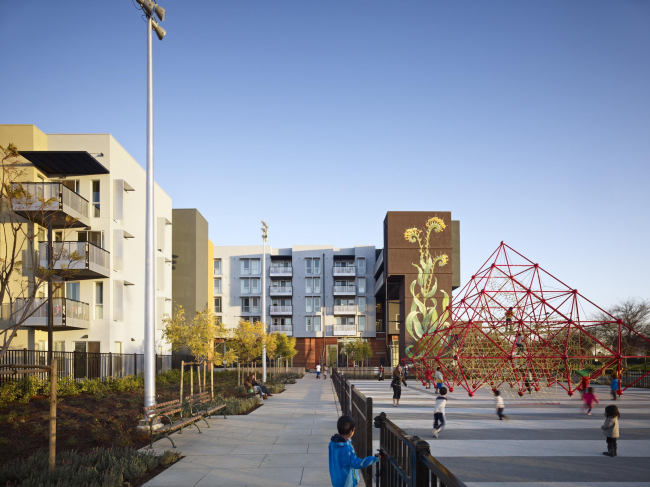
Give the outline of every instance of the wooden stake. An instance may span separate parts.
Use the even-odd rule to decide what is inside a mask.
[[[49,472],[52,473],[55,469],[56,445],[56,423],[57,401],[57,359],[53,358],[51,362],[50,375],[51,384],[50,397],[50,420],[49,443]]]
[[[214,363],[212,362],[210,362],[211,380],[211,399],[214,399]]]
[[[180,401],[182,406],[183,398],[183,384],[184,370],[184,366],[185,362],[183,361],[181,361],[181,369],[180,388]]]
[[[193,396],[193,372],[194,366],[190,364],[191,387],[190,385],[190,396]]]

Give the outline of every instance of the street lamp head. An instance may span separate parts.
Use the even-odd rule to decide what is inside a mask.
[[[152,28],[156,34],[160,41],[164,38],[166,34],[166,30],[160,26],[159,25],[155,20],[151,19],[152,23]]]
[[[165,20],[166,10],[162,7],[156,4],[155,0],[136,0],[141,5],[142,9],[146,12],[147,16],[151,17],[155,13],[155,14],[161,22]]]
[[[162,7],[156,4],[155,8],[154,9],[156,15],[161,22],[165,20],[166,10]]]

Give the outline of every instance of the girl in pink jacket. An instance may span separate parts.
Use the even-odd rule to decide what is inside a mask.
[[[592,387],[589,387],[584,395],[582,399],[584,403],[584,409],[587,415],[591,415],[591,411],[595,403],[600,404],[598,399],[594,392]]]

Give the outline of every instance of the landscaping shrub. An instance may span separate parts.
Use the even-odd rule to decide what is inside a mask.
[[[84,487],[88,486],[117,487],[122,487],[125,482],[136,480],[160,465],[168,465],[178,460],[181,456],[180,452],[167,451],[158,456],[153,454],[125,448],[114,448],[112,449],[94,449],[85,454],[74,451],[61,452],[57,456],[56,469],[51,475],[48,471],[48,452],[44,450],[26,458],[11,461],[0,467],[0,485],[28,487]]]
[[[260,399],[258,395],[254,397],[246,398],[225,398],[226,407],[220,411],[220,415],[222,413],[225,415],[239,415],[244,413],[248,411],[260,403]]]
[[[267,386],[269,390],[272,394],[275,394],[281,392],[285,389],[285,384],[281,383],[279,384],[270,384]]]

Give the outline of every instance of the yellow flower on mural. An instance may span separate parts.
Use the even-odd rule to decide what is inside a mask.
[[[410,228],[405,231],[404,236],[405,240],[409,241],[411,243],[415,243],[418,238],[419,240],[419,236],[421,232],[419,229],[415,228]]]
[[[443,254],[439,256],[439,266],[443,266],[447,264],[449,262],[449,258],[447,254]]]
[[[443,231],[446,227],[446,226],[442,219],[441,219],[437,217],[433,217],[428,220],[427,219],[426,225],[428,229],[432,227],[435,232],[435,233],[439,233]]]

